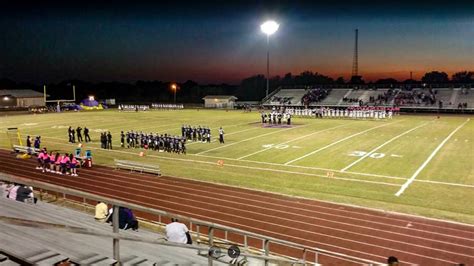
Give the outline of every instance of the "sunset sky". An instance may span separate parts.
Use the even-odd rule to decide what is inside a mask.
[[[20,3],[7,5],[0,10],[0,27],[2,34],[0,45],[0,78],[39,83],[57,82],[66,79],[81,79],[89,81],[105,81],[168,80],[183,81],[191,79],[201,83],[227,83],[238,84],[242,78],[266,72],[266,36],[260,32],[259,25],[269,17],[281,23],[279,31],[271,37],[271,75],[283,75],[288,72],[295,74],[308,70],[336,77],[341,76],[348,78],[351,72],[355,28],[359,28],[359,72],[367,80],[389,77],[408,79],[410,70],[418,80],[425,71],[438,70],[450,73],[462,70],[474,70],[474,6],[473,2],[439,1],[422,2],[412,1],[384,1],[359,1],[359,5],[346,1],[325,1],[317,3],[292,1],[253,1],[232,3],[225,1],[205,2],[191,5],[184,2],[171,2],[167,4],[145,3],[137,1],[112,2],[108,5],[82,1],[64,3],[50,2],[39,4]]]

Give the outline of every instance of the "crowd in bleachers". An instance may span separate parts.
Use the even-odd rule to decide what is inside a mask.
[[[304,105],[308,105],[315,102],[320,102],[326,98],[330,92],[330,89],[317,88],[313,88],[308,90],[307,90],[305,94],[302,96],[301,103]]]
[[[369,99],[369,103],[371,103],[377,105],[387,105],[392,98],[393,98],[395,93],[394,89],[388,89],[388,90],[382,93],[379,93],[376,97],[374,96],[370,96]]]
[[[0,197],[6,198],[22,202],[27,202],[36,203],[37,199],[34,196],[33,189],[32,187],[14,183],[4,182],[0,181]]]
[[[437,90],[433,89],[429,88],[431,89],[421,90],[414,90],[408,91],[404,90],[399,92],[395,97],[395,98],[394,102],[396,106],[407,105],[433,105],[438,102],[436,98]]]

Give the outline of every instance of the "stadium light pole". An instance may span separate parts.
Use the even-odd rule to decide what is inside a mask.
[[[262,24],[261,25],[260,27],[261,31],[267,35],[267,76],[266,93],[266,97],[268,96],[269,92],[269,48],[269,41],[270,35],[274,34],[278,29],[279,28],[279,24],[272,20],[269,20]]]
[[[176,84],[172,84],[171,87],[174,93],[174,104],[176,104],[176,95],[177,85]]]

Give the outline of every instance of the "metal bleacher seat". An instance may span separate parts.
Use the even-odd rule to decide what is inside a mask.
[[[117,262],[113,258],[110,238],[91,235],[80,234],[48,228],[44,229],[13,224],[0,220],[0,250],[24,261],[31,264],[42,265],[52,265],[65,260],[82,265],[111,265]],[[36,205],[23,203],[3,198],[0,198],[0,217],[7,217],[47,223],[59,224],[110,233],[112,229],[109,224],[96,222],[92,215],[39,201]],[[121,240],[121,260],[123,265],[202,265],[207,264],[207,258],[197,255],[196,250],[177,247],[125,240]],[[120,230],[121,234],[155,240],[165,237],[160,234],[140,229],[138,232]]]

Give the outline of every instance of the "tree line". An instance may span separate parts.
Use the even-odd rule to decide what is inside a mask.
[[[101,82],[95,83],[79,80],[66,80],[61,82],[47,85],[48,99],[72,99],[72,85],[76,87],[76,97],[78,101],[91,95],[100,100],[114,98],[119,103],[154,102],[172,102],[174,95],[170,82],[162,81],[144,81],[140,80],[133,83],[119,82]],[[335,79],[317,72],[305,71],[296,76],[289,72],[282,77],[276,75],[270,79],[270,92],[281,86],[287,87],[304,86],[332,86],[330,87],[361,85],[361,84],[372,85],[396,86],[405,84],[418,85],[424,84],[426,86],[433,84],[474,84],[474,71],[463,71],[455,73],[450,77],[447,73],[438,71],[426,72],[420,80],[413,80],[409,79],[402,81],[391,78],[383,78],[374,82],[366,83],[361,76],[353,77],[347,81],[341,76]],[[177,103],[203,103],[202,98],[208,95],[235,95],[241,101],[258,101],[265,97],[266,79],[264,75],[260,74],[242,79],[239,85],[219,84],[199,84],[191,80],[178,84],[177,94]],[[8,79],[0,79],[0,89],[30,89],[43,92],[43,85],[27,83],[17,83]]]

